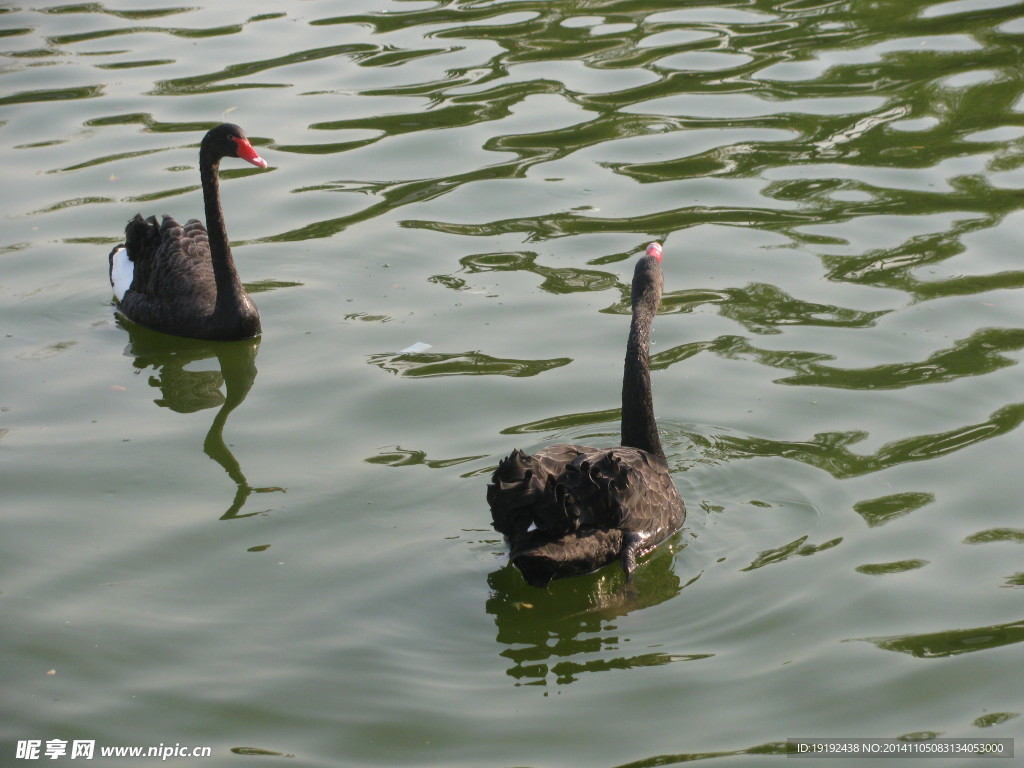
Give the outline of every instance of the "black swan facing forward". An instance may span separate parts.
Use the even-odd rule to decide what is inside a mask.
[[[268,165],[257,153],[240,127],[232,124],[222,124],[208,132],[200,143],[199,162],[207,225],[193,218],[182,226],[166,214],[159,224],[154,216],[144,220],[138,213],[125,228],[125,243],[116,246],[109,256],[109,276],[119,311],[130,320],[153,329],[174,335],[214,340],[232,340],[254,337],[261,333],[259,313],[244,288],[236,271],[225,227],[219,192],[219,163],[223,157],[240,158],[260,168]]]
[[[659,439],[653,409],[649,367],[650,331],[662,294],[661,245],[652,242],[636,266],[632,283],[632,318],[626,352],[622,394],[621,446],[607,449],[564,444],[553,445],[530,456],[517,450],[500,462],[486,491],[494,528],[505,536],[510,548],[510,558],[530,585],[544,588],[554,579],[589,572],[618,560],[630,579],[638,559],[678,530],[685,517],[685,506],[672,480]]]

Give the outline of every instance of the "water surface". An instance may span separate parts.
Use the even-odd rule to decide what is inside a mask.
[[[704,758],[723,766],[780,761],[787,737],[1022,737],[1024,616],[1019,467],[1024,413],[1020,384],[1024,157],[1024,6],[1009,2],[660,2],[579,0],[146,3],[20,4],[0,8],[0,158],[6,179],[0,245],[0,446],[4,505],[0,589],[5,625],[0,750],[12,762],[18,740],[94,740],[98,746],[212,745],[212,764],[332,766],[663,766]],[[652,239],[665,242],[666,295],[653,332],[654,399],[668,459],[690,512],[684,530],[642,564],[631,586],[614,568],[533,590],[510,568],[483,501],[487,478],[502,455],[562,440],[615,445],[632,262]],[[203,131],[226,119],[241,124],[271,167],[265,172],[224,161],[222,195],[238,267],[264,318],[261,340],[218,345],[174,339],[120,322],[111,309],[105,257],[133,213],[201,215],[196,151]]]

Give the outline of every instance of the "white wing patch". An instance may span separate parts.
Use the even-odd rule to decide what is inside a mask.
[[[126,247],[120,247],[114,253],[112,259],[110,278],[116,300],[120,301],[132,284],[134,272],[134,263],[130,260]]]

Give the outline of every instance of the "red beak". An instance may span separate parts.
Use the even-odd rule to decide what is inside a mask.
[[[248,140],[240,138],[233,137],[238,149],[237,150],[238,157],[260,168],[265,169],[268,165],[264,159],[259,156]]]

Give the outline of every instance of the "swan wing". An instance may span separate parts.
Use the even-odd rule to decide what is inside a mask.
[[[517,449],[499,463],[487,488],[487,499],[491,510],[493,527],[511,541],[518,540],[539,529],[547,530],[549,537],[556,532],[564,533],[576,527],[561,498],[558,484],[568,467],[581,455],[581,451],[593,450],[566,444],[556,444],[531,455]]]
[[[612,449],[582,454],[567,469],[561,483],[577,512],[581,528],[616,528],[626,533],[637,533],[658,543],[680,527],[685,513],[682,501],[674,484],[666,462],[659,456],[636,448],[617,447]]]
[[[133,267],[131,289],[118,299],[121,310],[132,320],[162,330],[168,317],[173,317],[183,332],[198,330],[213,311],[216,303],[216,292],[207,231],[201,222],[192,218],[183,226],[170,216],[164,216],[159,224],[154,216],[144,219],[138,214],[126,227],[125,249]]]

